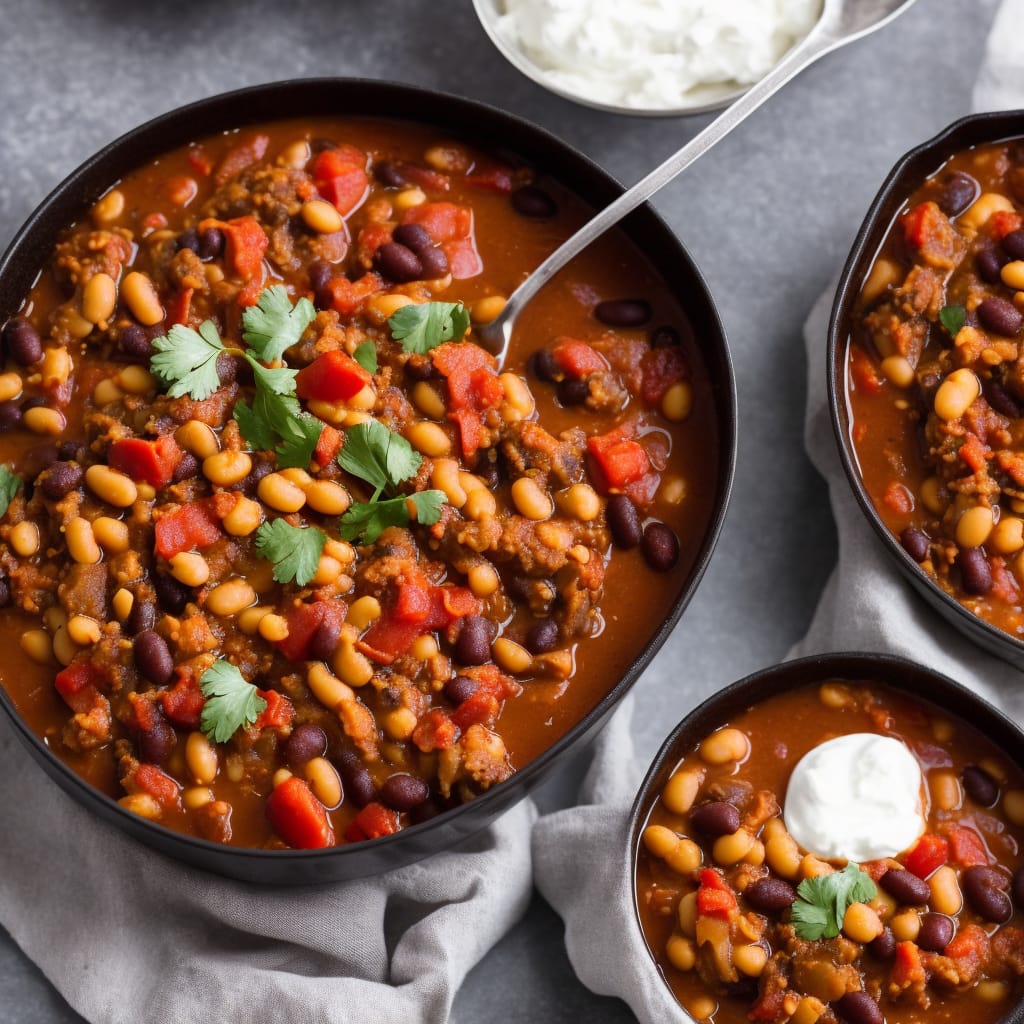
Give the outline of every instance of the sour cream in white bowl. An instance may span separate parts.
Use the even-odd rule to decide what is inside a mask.
[[[669,116],[696,113],[724,107],[767,73],[793,47],[810,33],[821,14],[822,0],[629,0],[472,0],[481,24],[502,55],[525,75],[560,96],[602,110],[648,116]]]

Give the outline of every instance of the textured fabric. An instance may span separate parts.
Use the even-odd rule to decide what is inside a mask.
[[[1024,692],[1019,671],[978,649],[943,621],[897,572],[854,498],[839,461],[830,420],[825,384],[826,336],[834,289],[830,289],[813,308],[804,327],[808,372],[805,444],[812,461],[828,482],[839,541],[838,565],[830,577],[806,637],[788,655],[792,657],[839,651],[885,652],[913,659],[962,682],[1005,710],[1015,721],[1024,721]],[[597,755],[581,791],[579,807],[542,817],[535,826],[533,841],[536,886],[565,921],[567,953],[578,977],[592,991],[622,998],[644,1024],[689,1024],[690,1020],[649,966],[650,956],[636,928],[625,838],[630,802],[640,779],[629,731],[630,706],[624,706],[599,741]],[[979,75],[973,103],[976,110],[1010,109],[1024,104],[1024,0],[1005,0],[991,31],[985,63]]]

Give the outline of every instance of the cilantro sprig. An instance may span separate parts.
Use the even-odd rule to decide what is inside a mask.
[[[393,495],[399,485],[415,476],[423,459],[402,436],[390,430],[378,421],[372,420],[354,426],[347,432],[343,448],[337,457],[338,464],[346,471],[368,483],[375,490],[368,502],[354,503],[340,519],[340,532],[343,539],[369,544],[374,542],[387,527],[406,525],[410,520],[409,505],[413,508],[417,522],[428,525],[438,522],[446,496],[440,490],[427,490],[408,495]]]
[[[5,514],[11,502],[22,485],[22,479],[5,465],[0,465],[0,518]]]
[[[400,342],[406,353],[425,354],[445,341],[462,339],[469,327],[471,318],[463,303],[429,302],[400,307],[388,320],[393,339]]]
[[[174,325],[166,336],[154,338],[152,343],[157,352],[151,358],[151,370],[168,388],[168,395],[173,398],[188,396],[198,401],[209,398],[220,386],[216,365],[218,356],[226,350],[214,321],[207,320],[196,330],[180,324]]]
[[[833,938],[839,935],[846,910],[854,903],[871,901],[877,894],[877,887],[870,877],[855,864],[849,863],[842,871],[803,880],[797,888],[798,898],[791,907],[791,920],[798,935],[802,938],[812,940]]]
[[[238,668],[227,661],[219,660],[202,674],[199,681],[201,690],[206,698],[201,714],[200,725],[202,732],[214,742],[223,743],[230,739],[238,729],[254,723],[267,706],[267,702],[259,695],[255,686],[245,680]]]
[[[965,325],[967,316],[966,310],[963,306],[955,305],[947,305],[940,310],[938,316],[942,325],[953,339]]]
[[[272,363],[282,358],[285,351],[299,341],[305,330],[316,316],[315,308],[308,298],[302,297],[293,306],[284,287],[277,284],[263,291],[255,305],[247,308],[243,314],[243,340],[265,363]]]
[[[260,556],[274,563],[273,578],[278,583],[296,582],[300,587],[306,585],[316,573],[320,557],[327,539],[326,533],[315,527],[294,527],[281,518],[260,526],[255,535],[256,550]]]

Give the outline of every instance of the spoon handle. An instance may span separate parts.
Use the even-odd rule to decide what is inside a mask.
[[[805,40],[790,51],[775,68],[746,92],[691,140],[591,219],[557,248],[513,291],[500,316],[490,323],[476,330],[476,336],[495,352],[503,352],[509,341],[513,324],[522,309],[556,272],[603,233],[648,199],[694,161],[704,154],[802,70],[838,44],[831,30],[830,8],[834,9],[834,3],[827,2],[821,19]]]

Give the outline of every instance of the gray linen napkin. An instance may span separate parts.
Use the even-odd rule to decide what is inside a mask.
[[[529,836],[536,810],[524,801],[490,828],[449,852],[379,877],[347,883],[291,889],[236,883],[182,866],[146,849],[91,816],[44,776],[5,721],[0,723],[0,821],[4,822],[0,858],[0,921],[80,1015],[102,1024],[154,1024],[243,1020],[255,1024],[353,1021],[392,1024],[445,1021],[463,976],[525,911],[531,890]]]
[[[627,814],[641,774],[628,730],[632,705],[624,706],[600,739],[596,756],[581,789],[580,806],[541,817],[533,829],[534,882],[565,921],[567,954],[579,979],[594,992],[623,998],[643,1024],[692,1021],[648,967],[651,959],[634,923],[626,843]],[[833,297],[832,288],[815,305],[804,326],[808,371],[805,445],[814,465],[827,481],[839,539],[839,557],[805,638],[789,653],[789,657],[844,650],[887,652],[916,660],[963,683],[1002,708],[1017,721],[1024,720],[1024,679],[1019,671],[979,650],[939,618],[898,574],[853,497],[838,458],[827,406],[825,366],[826,331]],[[974,110],[1010,109],[1024,104],[1024,0],[1005,0],[990,32],[986,56],[973,97]]]

